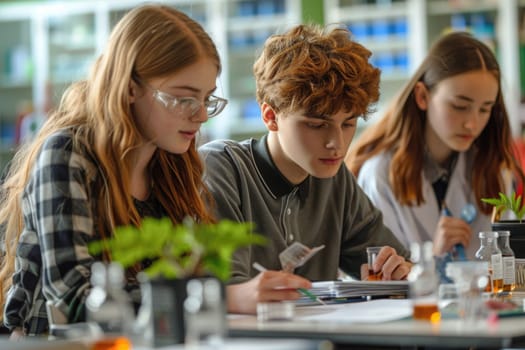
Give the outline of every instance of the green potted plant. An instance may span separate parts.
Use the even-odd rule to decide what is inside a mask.
[[[499,194],[499,198],[486,198],[480,199],[485,203],[493,205],[494,208],[492,220],[494,222],[500,221],[502,215],[507,211],[509,211],[513,213],[517,220],[521,223],[524,215],[525,215],[525,207],[522,203],[522,197],[514,192],[509,196],[505,194],[500,192]]]
[[[253,232],[253,224],[223,220],[213,224],[194,223],[189,217],[181,224],[175,226],[169,218],[145,218],[140,227],[130,226],[118,227],[111,238],[105,241],[92,242],[89,247],[91,254],[101,254],[104,250],[109,253],[113,261],[119,262],[125,269],[150,260],[150,265],[145,269],[142,281],[147,287],[143,288],[143,304],[150,308],[154,345],[161,346],[184,342],[185,333],[184,318],[184,302],[187,296],[186,285],[192,279],[215,278],[223,282],[230,278],[232,253],[239,248],[253,244],[265,244],[265,238]],[[224,304],[225,294],[223,288],[221,296]]]
[[[510,231],[510,244],[517,258],[525,258],[525,221],[523,221],[525,214],[525,206],[522,200],[522,196],[512,192],[510,196],[500,192],[498,198],[483,198],[482,201],[493,206],[492,225],[492,231]],[[502,219],[503,215],[508,212],[513,213],[515,219]]]

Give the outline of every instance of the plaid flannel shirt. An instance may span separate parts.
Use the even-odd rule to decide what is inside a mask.
[[[4,323],[9,328],[22,327],[29,336],[48,332],[48,321],[45,306],[46,300],[51,300],[68,318],[69,322],[85,321],[85,300],[91,288],[90,279],[90,266],[96,259],[88,253],[87,245],[90,241],[100,239],[95,226],[94,213],[93,185],[99,173],[95,161],[84,153],[72,149],[71,132],[64,130],[53,135],[45,142],[38,156],[29,181],[22,196],[22,205],[24,226],[16,252],[15,269],[12,286],[8,293],[4,313]],[[140,291],[137,282],[129,282],[126,287],[136,305],[140,304]],[[149,216],[163,216],[162,212]]]

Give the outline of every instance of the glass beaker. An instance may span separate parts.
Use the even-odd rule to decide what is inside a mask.
[[[488,268],[488,261],[454,261],[448,263],[446,269],[447,276],[453,280],[459,294],[458,313],[463,320],[470,323],[485,319],[487,315],[482,295],[485,288],[489,281],[487,274]]]

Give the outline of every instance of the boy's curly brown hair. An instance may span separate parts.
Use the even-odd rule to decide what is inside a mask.
[[[308,116],[330,116],[342,110],[366,118],[371,111],[370,106],[379,99],[379,88],[380,70],[369,62],[371,52],[360,44],[352,40],[351,34],[345,27],[323,28],[317,25],[299,25],[280,35],[273,35],[266,42],[261,54],[254,64],[254,72],[256,83],[256,96],[259,104],[266,102],[277,111],[302,111]]]

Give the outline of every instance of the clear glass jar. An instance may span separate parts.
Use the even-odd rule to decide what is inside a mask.
[[[440,319],[440,314],[438,306],[438,291],[439,277],[436,270],[432,250],[433,246],[432,242],[428,241],[421,244],[415,242],[411,244],[411,260],[415,263],[408,276],[409,286],[409,294],[412,301],[413,309],[413,319],[426,320],[437,323]]]
[[[458,296],[456,307],[454,310],[461,319],[469,323],[471,323],[486,319],[487,316],[483,293],[486,286],[490,284],[488,275],[489,267],[488,261],[482,261],[477,260],[473,261],[453,261],[448,263],[446,267],[446,275],[453,280]]]
[[[187,284],[187,297],[184,302],[185,342],[187,348],[193,348],[198,349],[201,344],[206,348],[215,349],[221,349],[226,335],[226,309],[222,295],[222,289],[221,284],[216,278],[206,278],[204,279],[190,279]]]
[[[516,277],[515,270],[515,256],[514,252],[510,246],[510,231],[498,231],[498,246],[501,251],[502,255],[503,275],[503,292],[507,293],[511,293],[515,288]]]
[[[120,344],[118,349],[131,349],[130,337],[132,333],[134,318],[133,306],[129,297],[123,288],[124,282],[124,272],[121,266],[116,263],[111,263],[107,266],[100,262],[94,262],[91,268],[91,278],[92,288],[86,300],[86,311],[87,321],[97,323],[103,332],[103,337],[93,345],[93,349],[102,349],[104,346]]]
[[[490,283],[487,285],[486,292],[492,292],[494,295],[503,291],[503,273],[502,254],[498,246],[497,237],[498,239],[498,233],[493,231],[483,231],[478,234],[480,241],[480,247],[475,254],[476,260],[484,261],[488,261],[488,274]]]

